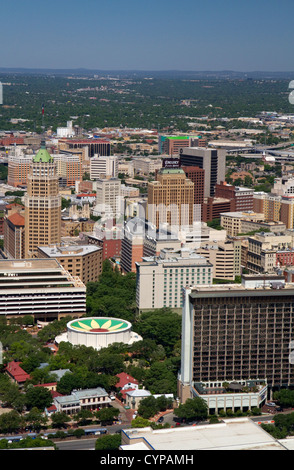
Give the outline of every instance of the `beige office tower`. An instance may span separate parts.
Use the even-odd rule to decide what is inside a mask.
[[[37,256],[38,251],[37,247],[60,243],[61,235],[61,198],[59,194],[58,177],[53,157],[47,151],[44,144],[33,159],[30,168],[27,185],[27,193],[24,199],[25,203],[25,256],[28,258],[33,258]]]
[[[193,224],[194,194],[194,183],[188,179],[182,169],[161,169],[157,175],[157,181],[150,182],[148,185],[148,221],[153,224],[158,228],[163,224],[171,226],[188,226]]]

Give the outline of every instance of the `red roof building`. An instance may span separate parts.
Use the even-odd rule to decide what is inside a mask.
[[[137,380],[128,374],[124,372],[120,373],[115,376],[119,378],[119,380],[116,385],[117,388],[126,389],[137,389],[139,384],[138,380]]]
[[[25,223],[25,218],[21,215],[19,213],[15,213],[8,217],[8,220],[12,222],[15,226],[20,226],[24,227]]]
[[[5,370],[10,377],[19,385],[23,385],[26,381],[31,379],[30,375],[25,372],[20,366],[21,362],[17,362],[13,361],[6,366]]]

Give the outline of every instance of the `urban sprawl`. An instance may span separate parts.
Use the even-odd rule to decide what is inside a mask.
[[[87,127],[74,116],[61,127],[51,126],[45,105],[39,130],[26,129],[26,119],[10,118],[8,128],[0,132],[0,449],[23,448],[77,449],[83,443],[94,449],[151,450],[248,449],[293,449],[294,401],[294,114],[265,110],[248,117],[213,119],[209,114],[195,118],[184,132],[173,128],[110,126]],[[117,94],[125,92],[115,80],[111,85]],[[80,93],[95,93],[99,88],[79,88]],[[192,100],[186,99],[179,103],[188,110]],[[2,121],[5,110],[5,92],[1,110]]]

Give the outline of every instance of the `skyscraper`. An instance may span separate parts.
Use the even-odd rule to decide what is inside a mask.
[[[158,172],[156,181],[153,181],[148,184],[148,221],[153,224],[158,228],[163,224],[178,226],[187,226],[193,224],[194,206],[194,183],[188,179],[182,169],[171,169],[163,168]]]
[[[275,389],[281,387],[292,387],[294,383],[294,369],[289,357],[290,351],[294,349],[293,336],[293,304],[294,284],[285,282],[284,276],[273,275],[243,275],[241,284],[189,287],[185,289],[185,298],[183,310],[181,373],[179,381],[179,395],[183,401],[192,394],[195,383],[202,383],[215,387],[226,382],[234,381],[241,384],[248,380],[260,380],[268,384],[269,389]]]
[[[61,233],[61,198],[59,194],[58,177],[53,157],[47,151],[44,142],[41,147],[31,162],[28,178],[27,187],[27,193],[24,199],[25,205],[25,256],[29,259],[37,256],[37,247],[60,243]]]
[[[213,197],[215,194],[215,185],[225,180],[225,172],[226,154],[224,150],[195,147],[183,148],[180,151],[180,163],[181,167],[186,166],[196,166],[205,170],[204,191],[204,197]]]

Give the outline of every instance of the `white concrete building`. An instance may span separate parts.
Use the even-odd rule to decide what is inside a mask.
[[[90,159],[90,176],[91,180],[95,180],[103,178],[118,178],[118,160],[116,156],[104,156],[96,155]]]
[[[36,320],[49,320],[59,319],[65,316],[77,317],[85,314],[86,308],[86,288],[79,278],[71,276],[55,259],[26,259],[17,261],[15,260],[0,260],[0,315],[10,316],[29,315],[33,315]]]
[[[240,383],[236,383],[228,384],[228,390],[225,390],[222,383],[209,383],[205,384],[195,383],[192,389],[192,396],[201,398],[206,402],[209,414],[218,414],[220,410],[224,410],[226,412],[230,409],[233,413],[239,410],[243,412],[256,408],[260,408],[266,401],[268,389],[267,384],[262,380],[260,381],[244,381]],[[245,391],[247,386],[249,390]]]
[[[54,398],[54,403],[57,412],[61,412],[69,415],[76,414],[83,410],[95,410],[107,407],[111,404],[111,400],[105,389],[99,387],[94,389],[78,390],[74,390],[71,395],[63,396],[59,396]]]
[[[123,206],[120,189],[121,187],[121,180],[117,178],[111,178],[109,179],[98,179],[96,192],[97,196],[96,201],[96,205],[93,211],[93,216],[107,216],[110,218],[119,218],[123,212]]]
[[[57,137],[60,138],[64,138],[73,137],[75,133],[74,134],[73,123],[72,121],[67,121],[67,127],[58,127],[57,130]]]
[[[176,250],[166,248],[161,250],[159,257],[143,257],[141,262],[136,262],[137,278],[137,286],[136,299],[137,307],[140,312],[166,307],[181,310],[183,304],[182,287],[189,285],[208,285],[212,284],[213,276],[213,265],[204,258],[192,251],[187,249]]]
[[[70,321],[67,325],[67,332],[55,338],[56,343],[65,342],[69,342],[74,345],[82,345],[99,350],[107,347],[114,343],[122,343],[130,345],[138,341],[142,340],[142,337],[136,333],[132,331],[132,325],[131,323],[121,319],[104,317],[87,317]]]

